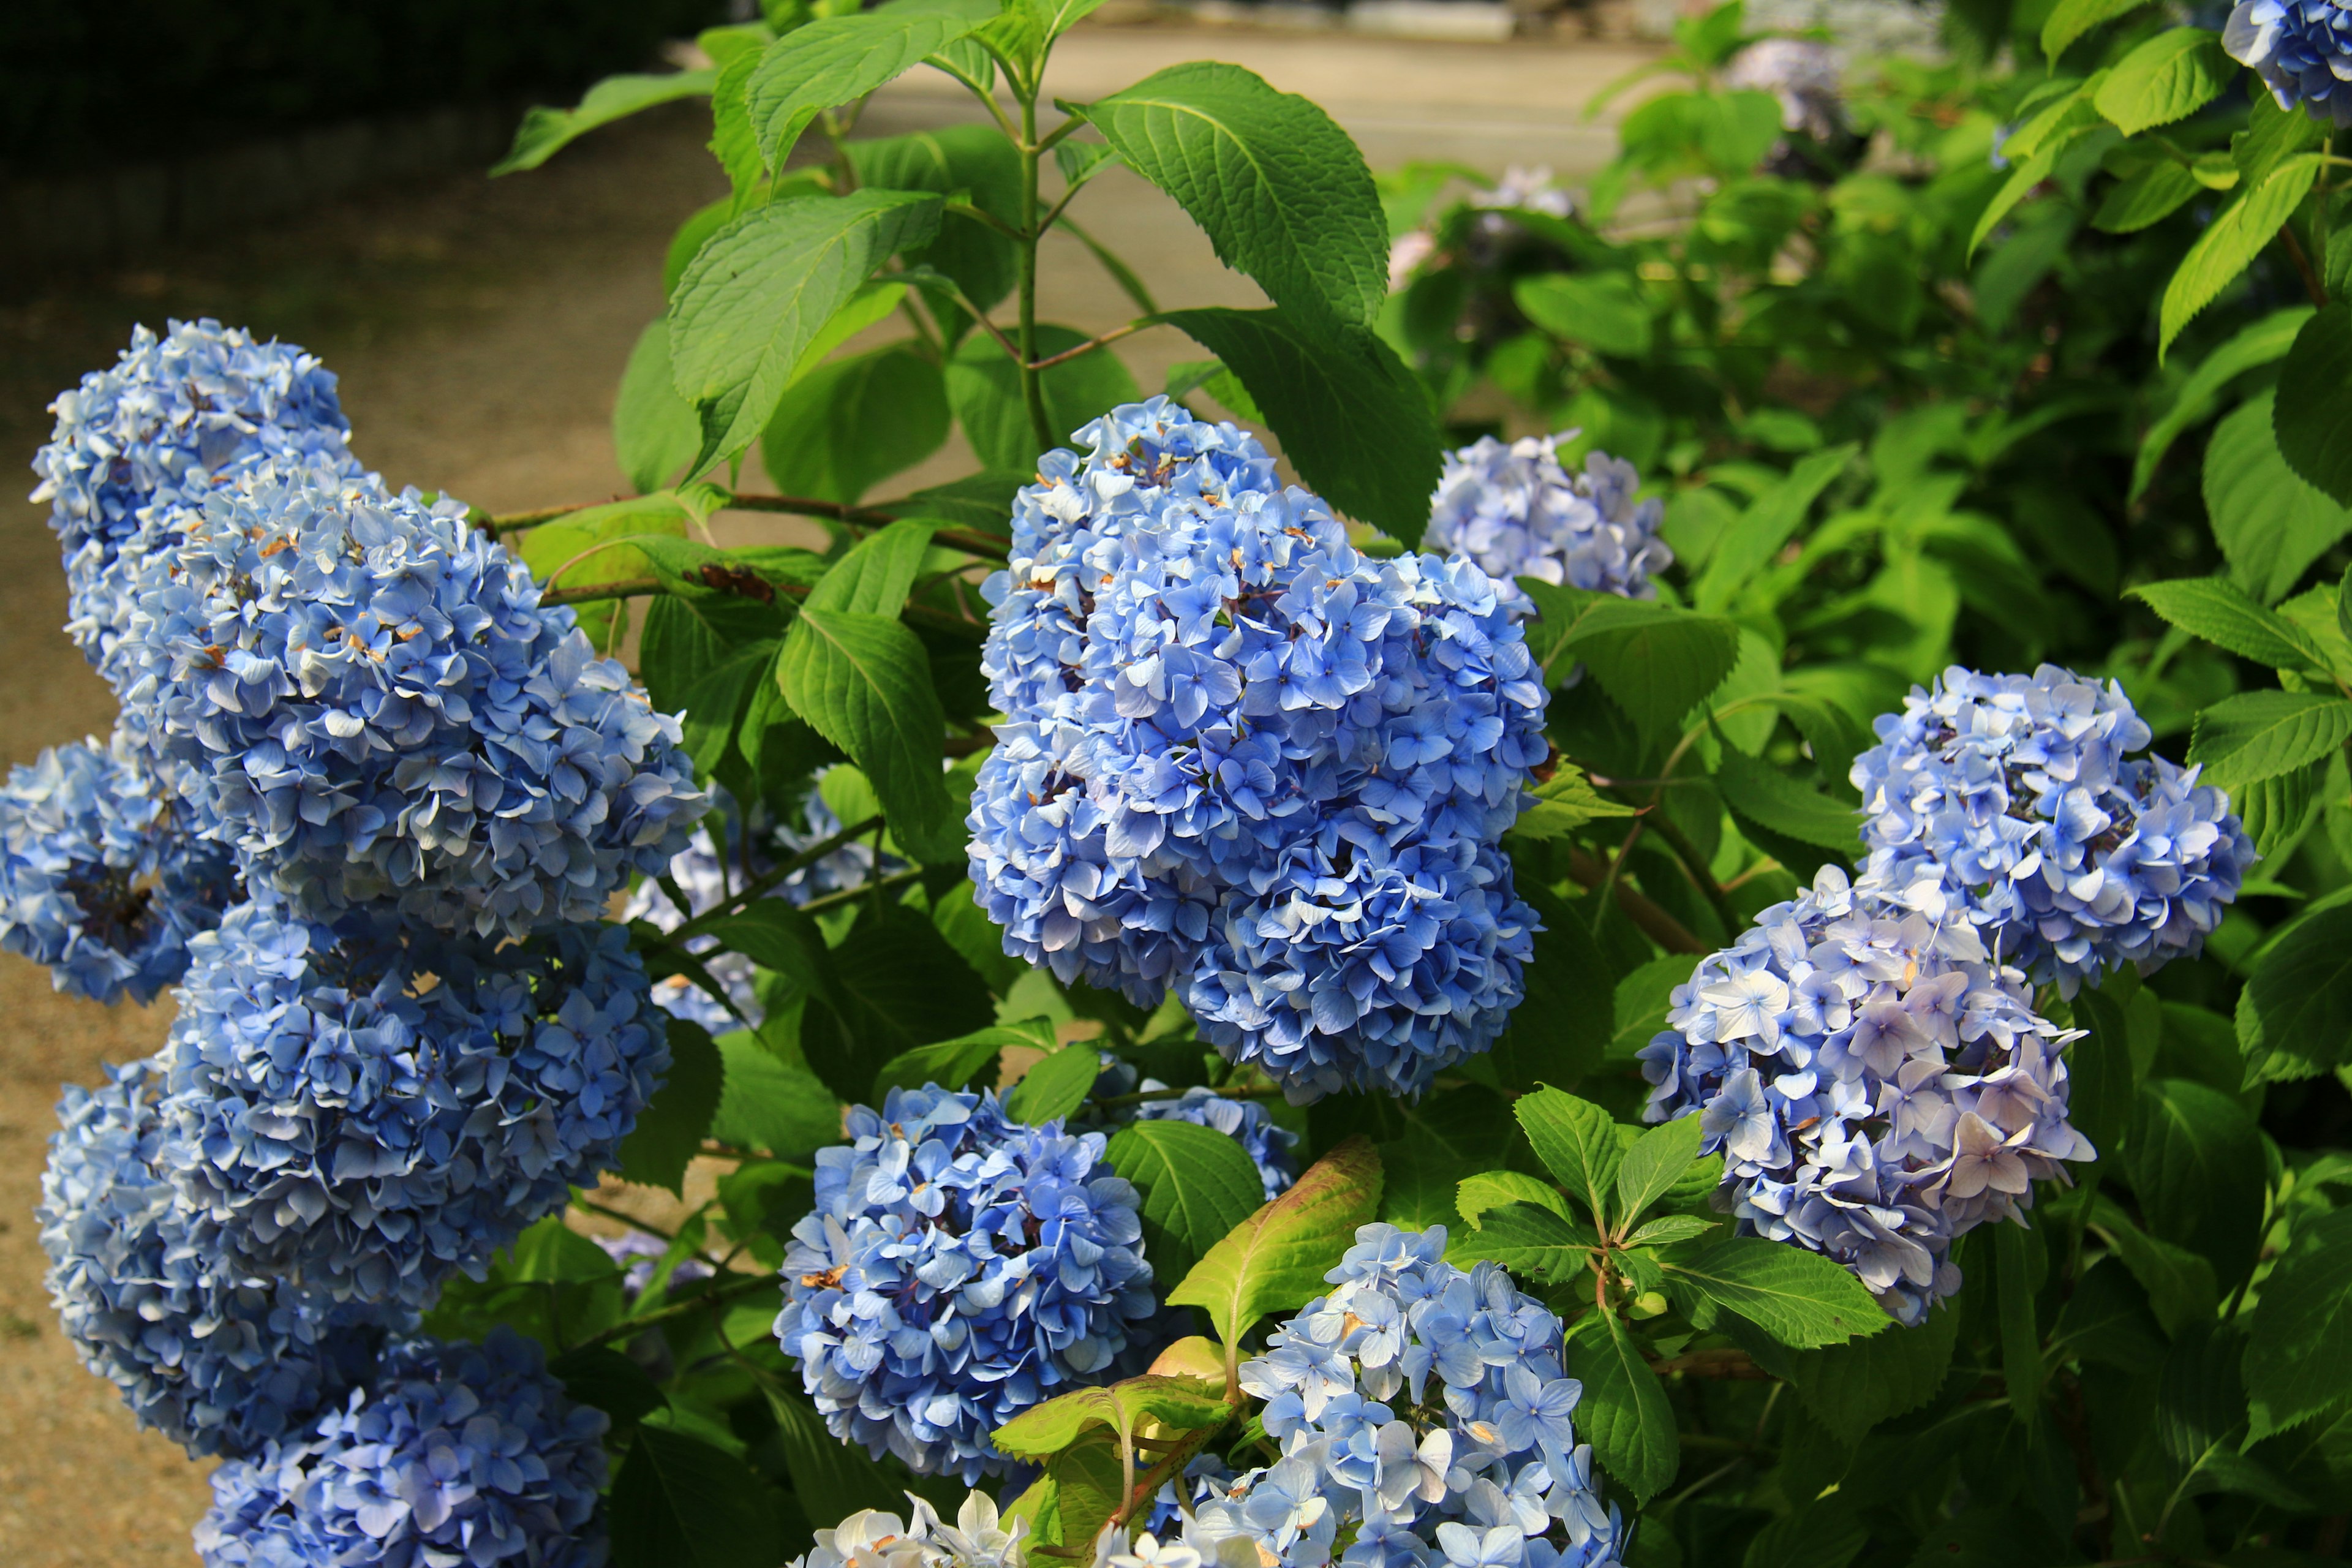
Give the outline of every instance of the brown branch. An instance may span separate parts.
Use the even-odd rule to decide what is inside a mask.
[[[1157,323],[1147,321],[1131,323],[1029,364],[1026,368],[1033,371],[1040,371],[1055,366],[1129,336]]]
[[[1613,889],[1614,900],[1639,930],[1670,952],[1704,955],[1714,951],[1658,904],[1618,879]],[[1587,888],[1598,887],[1610,880],[1607,866],[1589,851],[1578,849],[1571,852],[1570,877]]]
[[[1745,1351],[1730,1348],[1700,1351],[1678,1357],[1650,1362],[1651,1370],[1661,1377],[1675,1374],[1722,1380],[1772,1381],[1772,1375],[1754,1362]]]
[[[2278,236],[2284,242],[2292,261],[2315,307],[2323,310],[2328,303],[2326,293],[2302,243],[2290,226],[2283,226]]]
[[[737,493],[723,500],[717,510],[755,511],[824,518],[856,528],[881,528],[899,520],[900,513],[887,510],[782,494]],[[473,525],[495,537],[531,527],[612,502],[593,500],[493,516],[477,515]],[[1002,537],[961,529],[940,529],[931,535],[936,543],[990,559],[1003,559],[1009,543]]]

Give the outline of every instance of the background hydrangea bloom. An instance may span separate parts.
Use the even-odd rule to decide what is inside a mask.
[[[1148,1100],[1102,1112],[1091,1101],[1141,1092],[1164,1091],[1170,1087],[1156,1078],[1140,1078],[1133,1064],[1105,1054],[1102,1071],[1090,1093],[1083,1127],[1074,1123],[1073,1130],[1113,1131],[1136,1120],[1182,1121],[1221,1132],[1238,1142],[1258,1168],[1265,1196],[1269,1200],[1290,1188],[1299,1173],[1294,1152],[1299,1135],[1274,1121],[1265,1106],[1259,1100],[1227,1099],[1207,1086],[1194,1085],[1170,1098]]]
[[[98,1090],[67,1087],[35,1216],[50,1265],[45,1280],[67,1335],[88,1369],[114,1383],[142,1426],[161,1430],[194,1456],[247,1453],[289,1429],[366,1373],[383,1336],[379,1314],[309,1297],[296,1286],[238,1271],[208,1225],[183,1205],[160,1164],[162,1068],[144,1060],[112,1068]]]
[[[1543,760],[1545,689],[1496,584],[1473,564],[1423,555],[1381,562],[1359,554],[1324,504],[1300,489],[1277,489],[1263,448],[1234,426],[1200,423],[1163,398],[1118,409],[1079,434],[1089,454],[1049,453],[1016,504],[1012,563],[985,590],[995,608],[982,665],[1007,720],[980,772],[970,816],[971,876],[1011,953],[1154,1005],[1172,984],[1229,1058],[1256,1064],[1299,1101],[1347,1086],[1415,1091],[1444,1065],[1490,1045],[1517,998],[1534,921],[1492,848],[1520,811],[1529,769]]]
[[[594,1184],[668,1068],[667,1037],[624,929],[607,925],[559,928],[523,943],[494,947],[422,935],[383,917],[354,912],[331,928],[302,920],[269,900],[232,909],[219,929],[198,939],[164,1058],[171,1072],[165,1157],[185,1199],[219,1226],[219,1242],[259,1272],[299,1277],[339,1298],[423,1303],[452,1269],[477,1269],[527,1225],[562,1207],[573,1184]]]
[[[774,1326],[784,1352],[802,1362],[803,1383],[836,1437],[897,1455],[918,1473],[951,1472],[969,1481],[1010,1468],[988,1434],[1015,1414],[1071,1386],[1103,1380],[1153,1307],[1151,1268],[1142,1256],[1137,1191],[1103,1164],[1104,1135],[1066,1133],[1058,1121],[1034,1127],[1007,1120],[993,1095],[926,1089],[892,1090],[880,1111],[854,1106],[845,1119],[848,1143],[816,1152],[815,1210],[797,1224],[782,1269],[788,1300]]]
[[[126,995],[142,1005],[184,973],[189,939],[215,925],[236,894],[236,881],[227,850],[199,839],[185,827],[185,809],[139,763],[126,744],[104,745],[95,740],[44,750],[33,763],[14,767],[0,793],[0,946],[51,967],[56,989],[110,1004]]]
[[[113,367],[91,373],[54,402],[55,433],[33,462],[41,480],[31,499],[51,502],[51,526],[60,539],[68,586],[68,631],[87,657],[113,674],[110,653],[129,625],[132,567],[140,557],[170,546],[215,486],[239,472],[268,462],[312,467],[325,473],[358,474],[331,373],[299,346],[255,341],[248,331],[205,320],[171,323],[163,336],[141,325]]]
[[[299,1435],[270,1443],[252,1458],[226,1463],[213,1475],[214,1503],[195,1531],[196,1551],[207,1568],[601,1568],[607,1552],[599,1494],[606,1477],[604,1413],[571,1402],[545,1369],[537,1345],[501,1327],[481,1344],[416,1339],[390,1346],[374,1378]]]
[[[2148,744],[2150,732],[2115,682],[2104,687],[2047,664],[2031,675],[1982,675],[1955,667],[1875,723],[1880,743],[1856,758],[1850,777],[1863,794],[1868,874],[1938,918],[1948,903],[1979,924],[1993,952],[2039,981],[2056,980],[2065,994],[2128,962],[2147,972],[2176,957],[2194,956],[2235,896],[2255,851],[2224,794],[2161,757],[2127,757]]]
[[[2231,57],[2256,71],[2283,110],[2301,105],[2313,119],[2331,121],[2336,128],[2352,127],[2352,12],[2336,0],[2242,0],[2231,10],[2222,30],[2223,47]]]
[[[1444,1262],[1444,1227],[1412,1232],[1370,1224],[1327,1279],[1334,1287],[1269,1335],[1266,1353],[1242,1366],[1243,1387],[1266,1401],[1261,1419],[1284,1453],[1276,1463],[1221,1482],[1204,1475],[1182,1539],[1204,1557],[1222,1560],[1217,1544],[1238,1537],[1255,1545],[1259,1562],[1305,1568],[1325,1562],[1341,1530],[1354,1537],[1339,1560],[1351,1568],[1421,1568],[1443,1562],[1500,1568],[1592,1568],[1618,1563],[1627,1536],[1618,1511],[1603,1502],[1592,1479],[1591,1447],[1578,1443],[1571,1417],[1583,1388],[1561,1372],[1562,1322],[1489,1261],[1466,1271]]]
[[[1719,79],[1726,89],[1758,90],[1772,93],[1780,102],[1783,130],[1827,142],[1842,124],[1843,69],[1836,47],[1816,40],[1770,37],[1747,46],[1732,58]]]
[[[1849,1267],[1897,1321],[1915,1325],[1961,1281],[1948,1256],[1952,1240],[1986,1220],[2016,1218],[2032,1204],[2033,1181],[2063,1178],[2063,1161],[2094,1159],[2095,1151],[2068,1121],[2068,1073],[2059,1053],[2068,1036],[2035,1014],[2023,974],[1992,963],[1973,924],[1929,919],[1867,880],[1852,886],[1836,868],[1822,868],[1810,892],[1765,910],[1734,945],[1704,960],[1673,995],[1668,1025],[1640,1054],[1653,1089],[1647,1120],[1703,1116],[1702,1151],[1725,1158],[1724,1202],[1743,1233],[1809,1247]]]
[[[568,608],[542,608],[530,574],[488,536],[466,525],[459,503],[391,495],[369,479],[331,487],[266,469],[215,490],[178,548],[144,562],[129,647],[140,669],[126,703],[154,708],[160,743],[185,772],[175,781],[253,867],[314,917],[373,900],[394,900],[409,918],[446,929],[518,936],[546,923],[594,920],[632,869],[656,873],[683,844],[706,800],[694,789],[676,720],[656,713],[617,661],[596,658]]]
[[[1640,480],[1634,467],[1595,450],[1587,456],[1584,473],[1570,476],[1558,460],[1557,446],[1575,432],[1523,438],[1507,445],[1490,437],[1447,455],[1423,542],[1429,550],[1462,554],[1506,585],[1519,575],[1640,599],[1656,596],[1650,576],[1673,563],[1672,551],[1657,535],[1664,515],[1660,500],[1634,501]]]

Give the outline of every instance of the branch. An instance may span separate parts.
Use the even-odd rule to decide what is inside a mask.
[[[1150,321],[1136,321],[1064,351],[1037,361],[1026,367],[1033,371],[1043,371],[1080,356],[1131,335],[1157,323]]]
[[[1019,229],[968,201],[950,201],[943,204],[943,211],[976,221],[1017,242],[1024,240],[1027,237]]]
[[[731,898],[686,921],[668,935],[667,942],[675,946],[703,933],[718,921],[747,909],[765,893],[793,875],[814,864],[884,825],[884,819],[877,815],[842,830],[775,867],[746,885]]]
[[[1643,933],[1670,952],[1704,955],[1715,951],[1681,924],[1673,915],[1635,889],[1618,880],[1612,890],[1616,903]],[[1579,849],[1571,851],[1570,876],[1587,888],[1598,887],[1610,880],[1608,867],[1588,850]]]
[[[764,1271],[740,1278],[648,1313],[625,1321],[579,1342],[575,1348],[586,1348],[627,1339],[654,1324],[730,1300],[761,1288],[782,1291],[779,1276]]]

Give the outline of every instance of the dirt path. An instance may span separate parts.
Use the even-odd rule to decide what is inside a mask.
[[[59,631],[65,594],[42,510],[25,501],[21,468],[48,432],[47,400],[121,348],[133,321],[208,315],[308,344],[338,370],[359,453],[388,476],[502,510],[615,493],[608,426],[613,387],[639,328],[660,307],[659,262],[675,224],[719,192],[701,113],[680,108],[600,133],[535,174],[494,183],[471,175],[357,201],[0,306],[0,763],[110,727],[112,700]],[[107,1011],[52,995],[45,971],[0,954],[0,1561],[17,1568],[138,1568],[193,1562],[187,1532],[209,1500],[205,1473],[159,1436],[139,1434],[108,1386],[79,1369],[38,1283],[43,1264],[30,1215],[58,1085],[156,1048],[169,1022],[169,1005]],[[1496,173],[1507,164],[1548,163],[1567,175],[1607,155],[1611,132],[1577,118],[1591,92],[1645,56],[1626,47],[1497,47],[1310,37],[1103,29],[1067,40],[1050,92],[1085,100],[1187,58],[1232,59],[1324,103],[1356,135],[1377,168],[1415,159],[1453,159]],[[1166,303],[1256,303],[1255,287],[1218,266],[1206,242],[1174,206],[1124,173],[1104,177],[1073,211],[1122,251]],[[1045,248],[1047,315],[1097,331],[1126,319],[1125,300],[1076,242],[1055,237]],[[867,129],[887,132],[981,117],[941,77],[919,72],[868,109]],[[1141,384],[1156,388],[1167,364],[1200,352],[1164,329],[1121,345]],[[942,478],[964,459],[946,453],[936,464]]]

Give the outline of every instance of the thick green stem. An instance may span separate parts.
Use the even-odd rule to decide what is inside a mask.
[[[1055,445],[1044,397],[1042,372],[1034,367],[1038,357],[1036,326],[1037,255],[1039,241],[1039,178],[1043,152],[1038,143],[1034,89],[1024,84],[1020,96],[1022,181],[1021,238],[1019,242],[1018,338],[1023,393],[1035,440],[1041,452]]]

